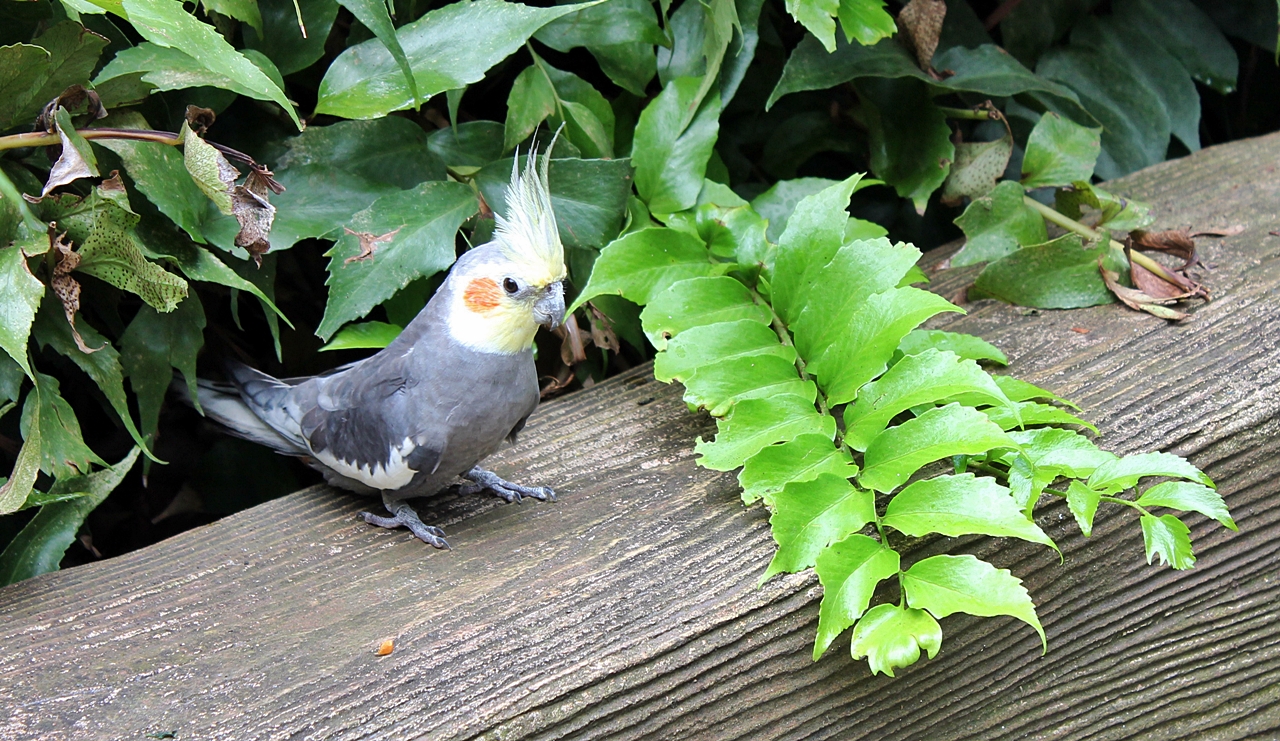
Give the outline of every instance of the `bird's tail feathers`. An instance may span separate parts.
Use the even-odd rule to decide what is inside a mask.
[[[200,407],[206,417],[221,425],[232,435],[267,447],[286,455],[306,455],[307,451],[282,435],[265,422],[248,406],[236,385],[198,379],[196,389]],[[183,402],[194,407],[186,382],[175,378],[170,390]]]

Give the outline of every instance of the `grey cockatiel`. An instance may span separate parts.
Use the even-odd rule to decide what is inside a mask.
[[[551,489],[510,483],[476,465],[521,429],[540,399],[531,345],[538,326],[558,327],[565,310],[562,281],[567,273],[546,181],[548,156],[537,168],[531,155],[523,173],[514,168],[507,194],[507,214],[498,216],[494,240],[461,256],[429,303],[393,343],[369,358],[324,376],[281,380],[242,365],[231,367],[232,384],[199,382],[199,399],[205,413],[236,435],[304,459],[336,487],[381,496],[389,516],[361,513],[366,522],[386,528],[407,527],[420,539],[438,548],[448,548],[441,529],[424,524],[404,499],[433,494],[462,478],[470,481],[464,491],[490,489],[510,503],[526,495],[542,500],[555,499]]]

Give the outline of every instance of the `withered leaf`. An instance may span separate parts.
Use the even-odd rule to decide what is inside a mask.
[[[898,15],[897,21],[916,56],[920,67],[926,71],[932,73],[932,58],[938,45],[947,9],[945,0],[910,0]]]
[[[556,334],[563,337],[561,348],[561,359],[566,366],[572,366],[586,360],[584,339],[576,320],[576,316],[571,314],[566,316],[563,324],[556,330]]]
[[[232,212],[241,227],[235,239],[235,245],[246,250],[260,268],[262,257],[270,249],[269,234],[277,209],[269,202],[268,191],[274,189],[270,171],[256,167],[251,170],[244,185],[236,185],[232,190]]]
[[[193,105],[188,105],[185,114],[185,119],[190,129],[199,136],[203,136],[205,132],[214,122],[216,118],[216,114],[213,110]]]
[[[70,274],[81,263],[81,257],[66,239],[66,233],[57,236],[51,228],[50,233],[51,242],[57,256],[51,279],[50,286],[62,305],[76,345],[83,352],[87,354],[96,352],[104,348],[92,348],[88,347],[75,325],[75,316],[79,310],[81,286]]]
[[[344,264],[368,259],[374,256],[378,243],[389,243],[404,226],[380,235],[375,235],[371,233],[354,231],[344,226],[344,232],[356,237],[359,242],[360,252],[344,260]]]
[[[1146,312],[1158,317],[1175,321],[1187,318],[1188,314],[1168,307],[1163,304],[1173,303],[1176,299],[1154,297],[1138,289],[1126,287],[1119,283],[1119,276],[1116,272],[1106,269],[1100,259],[1098,263],[1099,270],[1108,289],[1122,302],[1134,309]]]
[[[591,328],[590,338],[592,342],[596,347],[609,350],[616,353],[620,351],[620,344],[611,322],[606,315],[592,304],[588,303],[589,317]]]
[[[99,175],[96,159],[88,142],[73,127],[70,115],[65,108],[59,107],[54,114],[54,127],[61,141],[61,153],[51,169],[48,179],[39,199],[26,198],[34,203],[46,196],[54,189],[84,177],[95,177]]]
[[[1243,232],[1245,227],[1239,224],[1219,229],[1203,229],[1190,233],[1190,237],[1221,237],[1234,236]]]
[[[1139,230],[1131,233],[1131,243],[1133,248],[1146,251],[1160,251],[1174,255],[1184,260],[1184,264],[1178,269],[1185,269],[1197,263],[1196,248],[1194,241],[1187,230],[1167,230],[1152,232]]]
[[[50,101],[44,108],[37,118],[36,123],[38,130],[55,133],[55,114],[59,107],[66,108],[69,112],[78,110],[81,106],[85,106],[85,113],[93,120],[101,119],[107,116],[108,112],[103,105],[97,92],[87,89],[82,85],[76,84],[68,87],[57,97]]]
[[[1130,270],[1130,277],[1135,286],[1144,293],[1157,299],[1179,300],[1199,294],[1194,283],[1174,273],[1169,274],[1180,280],[1187,280],[1194,287],[1187,287],[1172,283],[1157,275],[1138,263],[1131,261]]]

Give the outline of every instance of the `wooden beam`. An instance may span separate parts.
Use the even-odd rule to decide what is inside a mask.
[[[645,367],[543,407],[517,445],[496,456],[494,468],[521,481],[557,486],[560,502],[506,505],[493,498],[444,496],[427,505],[424,518],[448,531],[454,551],[435,552],[403,533],[371,529],[354,514],[372,502],[321,488],[299,492],[123,557],[34,579],[1,590],[0,738],[111,739],[174,731],[178,739],[738,739],[1236,738],[1280,728],[1280,443],[1280,236],[1280,135],[1215,147],[1115,182],[1118,192],[1154,201],[1161,228],[1245,226],[1240,236],[1201,242],[1215,300],[1176,325],[1114,305],[1068,312],[1028,311],[985,300],[946,327],[985,336],[1011,355],[1013,373],[1075,399],[1103,431],[1103,446],[1121,453],[1167,449],[1186,455],[1216,478],[1242,530],[1235,534],[1191,515],[1198,564],[1187,573],[1145,565],[1138,523],[1126,512],[1103,509],[1091,539],[1081,537],[1064,506],[1046,508],[1037,521],[1063,547],[1064,564],[1047,548],[982,538],[921,541],[907,558],[958,550],[982,555],[1026,580],[1050,639],[1047,657],[1031,629],[1013,619],[946,618],[942,653],[888,679],[849,659],[847,635],[817,664],[810,660],[820,590],[812,574],[788,575],[755,587],[772,551],[764,510],[740,506],[734,477],[695,467],[692,439],[714,433],[707,418],[687,413],[678,389],[655,383]],[[933,287],[952,296],[966,275],[954,270]],[[395,653],[378,658],[375,648],[394,638]]]

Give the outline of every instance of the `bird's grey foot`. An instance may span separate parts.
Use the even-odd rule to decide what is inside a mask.
[[[555,501],[556,497],[553,489],[546,487],[530,487],[507,481],[493,473],[477,466],[464,473],[461,477],[472,482],[461,487],[460,492],[464,494],[472,494],[488,489],[508,503],[519,503],[525,495],[542,501]]]
[[[415,510],[405,502],[390,499],[384,494],[383,499],[384,505],[393,515],[389,517],[376,515],[370,512],[361,512],[360,515],[365,522],[380,527],[391,529],[402,527],[406,527],[419,539],[435,548],[444,549],[452,549],[444,537],[444,531],[437,527],[427,525],[422,522]]]

